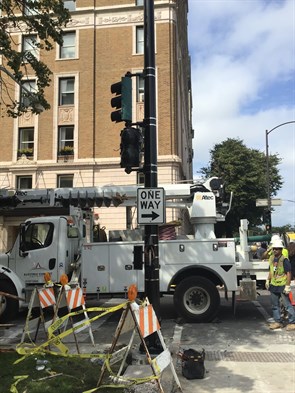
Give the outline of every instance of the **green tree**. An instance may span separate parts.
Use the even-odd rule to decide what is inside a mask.
[[[245,146],[242,140],[228,138],[227,140],[215,145],[210,152],[211,158],[208,167],[201,168],[201,173],[207,176],[217,176],[223,179],[226,193],[233,192],[233,201],[231,210],[227,216],[225,226],[222,230],[227,236],[231,236],[238,231],[240,223],[240,219],[244,218],[249,221],[249,229],[262,224],[261,218],[264,210],[256,207],[256,199],[267,197],[266,168],[266,158],[264,153],[256,149],[251,149]],[[283,183],[282,178],[279,173],[278,166],[281,160],[278,155],[269,155],[270,191],[272,196],[276,195]]]
[[[273,233],[279,233],[281,234],[289,232],[294,232],[295,228],[290,224],[286,224],[286,225],[278,227],[272,227],[272,228]]]
[[[49,109],[50,105],[45,98],[45,88],[51,83],[50,76],[52,73],[45,63],[40,60],[37,54],[39,50],[44,50],[48,51],[54,49],[54,43],[62,44],[62,29],[70,19],[70,13],[64,6],[64,0],[0,0],[0,54],[2,58],[2,65],[0,67],[0,79],[1,87],[0,104],[3,104],[6,112],[9,116],[16,117],[27,111],[29,106],[33,113],[40,113],[40,108]],[[29,100],[23,100],[29,104],[22,103],[15,99],[12,80],[20,85],[26,80],[28,74],[34,74],[36,78],[36,86],[34,90],[23,89],[23,96],[27,96]],[[27,47],[19,43],[18,38],[19,33],[23,37],[27,37]]]

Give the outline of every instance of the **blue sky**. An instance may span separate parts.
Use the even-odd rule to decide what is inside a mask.
[[[211,150],[215,144],[230,138],[241,138],[247,147],[258,149],[265,152],[265,129],[269,130],[284,122],[295,120],[295,0],[189,0],[189,48],[191,57],[193,98],[193,127],[195,131],[194,146],[194,177],[199,177],[198,170],[208,164]],[[276,197],[281,198],[283,203],[281,207],[276,207],[272,217],[273,225],[295,224],[295,122],[278,128],[269,134],[269,154],[279,154],[282,160],[279,168],[285,184]]]

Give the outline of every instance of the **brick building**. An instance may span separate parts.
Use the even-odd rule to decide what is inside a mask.
[[[64,2],[72,14],[72,19],[64,31],[64,42],[62,46],[57,45],[53,51],[36,53],[53,72],[51,85],[46,90],[46,97],[52,108],[36,116],[29,112],[16,119],[5,116],[0,117],[0,134],[2,147],[0,151],[0,188],[12,189],[98,186],[108,184],[128,185],[143,181],[137,173],[126,174],[120,166],[120,133],[124,123],[112,123],[110,117],[111,84],[117,82],[126,72],[141,73],[144,66],[143,1],[129,0],[70,0]],[[190,60],[188,51],[187,24],[188,0],[155,0],[156,99],[157,109],[158,183],[174,183],[192,179],[192,138]],[[10,247],[20,222],[38,211],[18,210],[0,216],[0,247],[3,251]],[[143,120],[144,94],[144,81],[142,76],[132,77],[133,122]],[[114,216],[114,209],[102,208],[98,210],[100,223],[110,229],[122,228],[125,221],[124,209],[120,207]],[[21,35],[16,31],[13,36],[17,45],[30,48],[29,42],[35,37]],[[24,83],[25,87],[34,92],[34,75],[29,75]],[[21,97],[20,86],[11,84],[14,90],[10,93],[16,97]],[[178,218],[171,213],[170,219]]]

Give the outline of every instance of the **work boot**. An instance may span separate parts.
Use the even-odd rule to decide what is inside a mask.
[[[288,324],[286,328],[287,331],[290,331],[295,330],[295,323],[290,323],[292,324]]]
[[[275,330],[276,329],[281,328],[284,326],[280,323],[278,322],[274,322],[270,324],[269,327],[271,330]]]

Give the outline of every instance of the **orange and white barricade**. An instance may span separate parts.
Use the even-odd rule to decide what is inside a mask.
[[[88,328],[89,336],[94,347],[95,345],[94,338],[90,322],[88,324],[89,318],[86,310],[85,303],[85,299],[83,295],[83,290],[78,285],[74,288],[67,286],[63,286],[60,292],[59,296],[57,300],[57,317],[62,316],[68,313],[84,310],[85,311],[76,316],[69,317],[69,321],[70,321],[73,329],[73,333],[78,353],[80,352],[78,343],[77,334],[78,333]],[[68,326],[65,323],[64,330]]]
[[[160,392],[164,393],[160,378],[163,371],[169,365],[178,390],[182,392],[181,385],[175,370],[170,352],[167,348],[160,329],[160,325],[152,305],[148,303],[142,306],[138,306],[135,302],[129,303],[127,307],[122,314],[110,349],[109,356],[103,364],[97,386],[101,386],[105,372],[114,364],[120,361],[121,364],[116,375],[111,377],[114,383],[119,383],[127,385],[138,379],[139,383],[150,381],[156,381]],[[131,350],[133,341],[136,333],[138,333],[148,361],[149,365],[131,365],[122,373],[129,351]],[[144,339],[152,334],[157,334],[163,350],[159,355],[152,359]],[[116,351],[114,351],[120,335],[128,332],[132,332],[128,345]]]
[[[157,318],[153,308],[151,304],[146,305],[145,307],[141,307],[137,308],[135,303],[131,305],[132,309],[137,321],[140,330],[143,337],[146,337],[159,330],[160,330],[160,325]]]
[[[30,339],[29,340],[34,342],[36,341],[40,326],[41,325],[43,326],[45,335],[47,336],[47,329],[51,324],[53,320],[53,316],[55,313],[56,299],[53,286],[45,286],[41,288],[35,288],[32,293],[29,304],[25,325],[22,336],[21,342],[25,342],[26,336]],[[36,318],[34,315],[38,313],[39,314]],[[32,338],[31,336],[34,332],[34,337]]]

